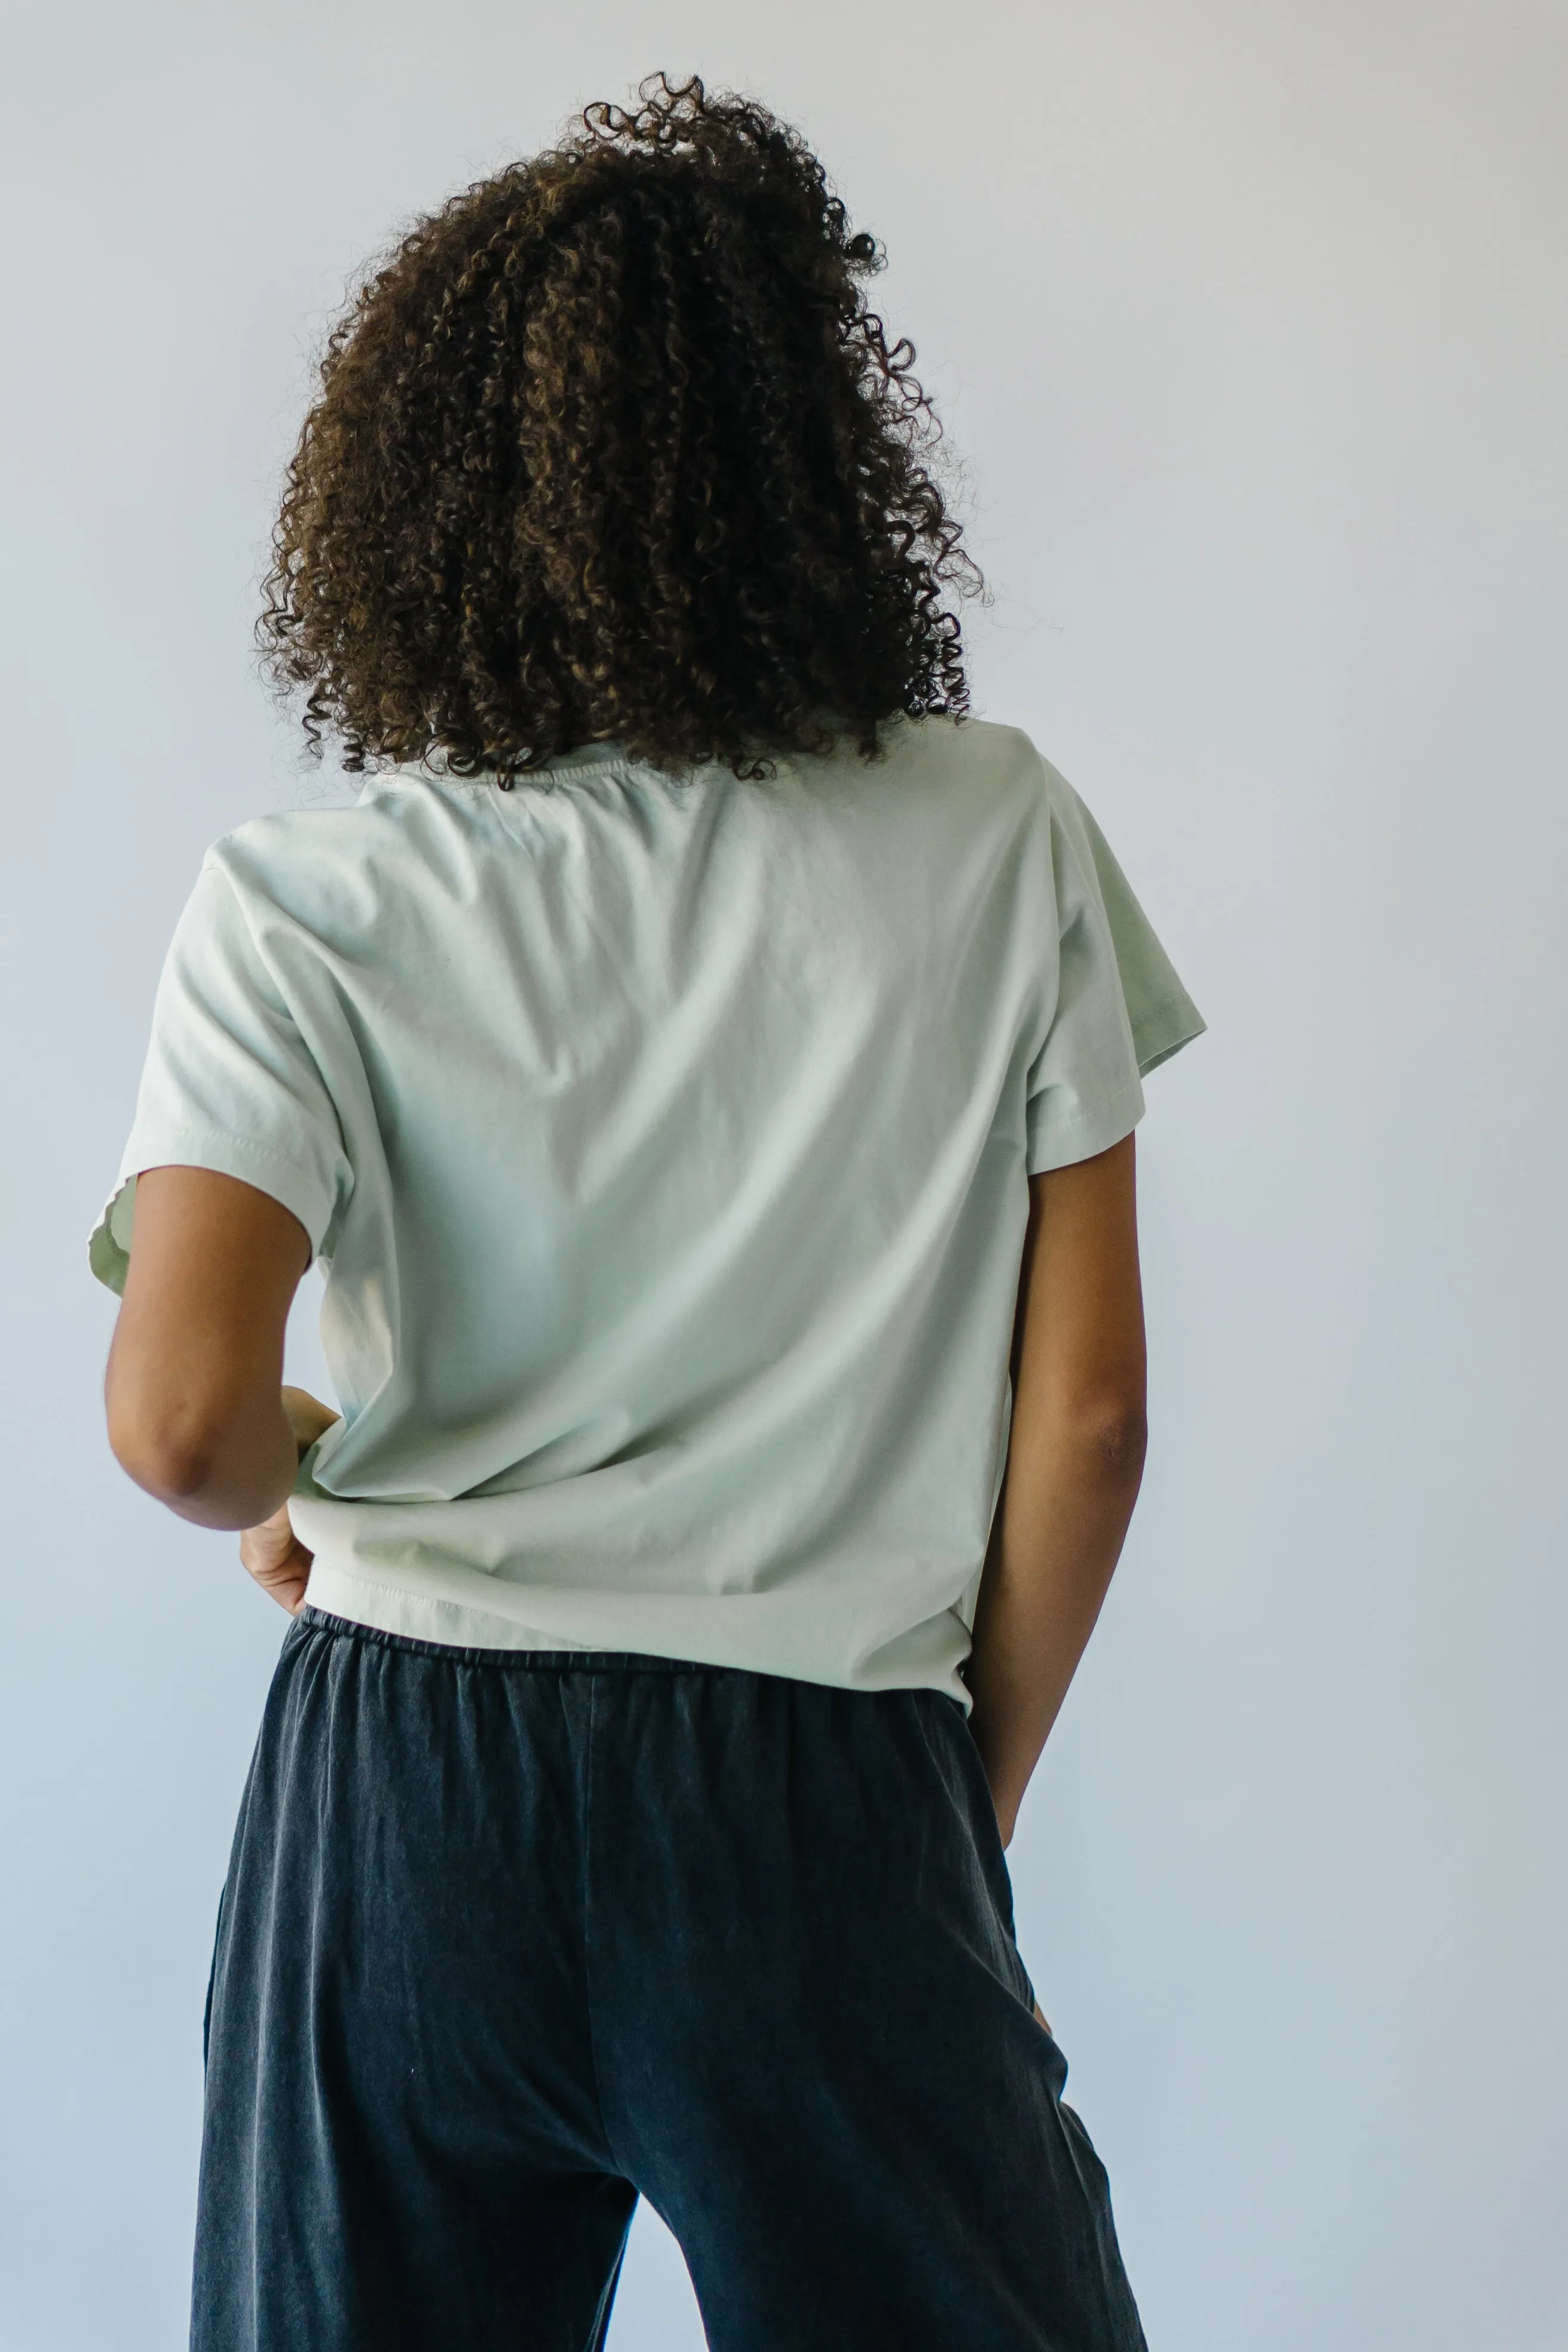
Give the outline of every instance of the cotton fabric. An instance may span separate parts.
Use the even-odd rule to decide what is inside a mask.
[[[139,1170],[169,1162],[212,1168],[260,1187],[297,1215],[327,1274],[321,1333],[342,1415],[306,1459],[290,1511],[314,1561],[309,1597],[341,1618],[456,1645],[654,1653],[861,1689],[929,1685],[956,1696],[1009,1430],[1007,1357],[1031,1173],[1093,1156],[1128,1134],[1143,1110],[1141,1077],[1204,1026],[1101,835],[1072,789],[1016,729],[931,719],[889,725],[884,757],[785,761],[766,782],[705,767],[681,782],[591,745],[511,793],[420,768],[372,778],[354,805],[258,818],[211,848],[169,949],[132,1130],[91,1257],[103,1280],[123,1283]]]
[[[981,1763],[960,1706],[931,1689],[865,1693],[655,1658],[476,1652],[415,1644],[307,1610],[285,1640],[242,1805],[214,1958],[193,2310],[192,2352],[581,2352],[602,2344],[626,2230],[639,2192],[662,2214],[686,2253],[711,2352],[1143,2352],[1144,2341],[1118,2250],[1104,2169],[1063,2093],[1065,2058],[1039,2022],[1015,1941],[1008,1876]]]

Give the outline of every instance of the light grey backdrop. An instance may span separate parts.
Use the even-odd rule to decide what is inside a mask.
[[[1012,1850],[1024,1941],[1105,2157],[1153,2352],[1552,2352],[1568,2345],[1563,1877],[1563,558],[1568,16],[1543,0],[968,0],[965,5],[353,0],[202,7],[191,0],[42,0],[6,12],[4,660],[6,1444],[0,2352],[165,2352],[183,2339],[205,1978],[231,1820],[282,1622],[214,1538],[166,1518],[108,1460],[97,1396],[112,1304],[89,1282],[82,1244],[121,1148],[162,948],[209,837],[310,788],[253,679],[247,637],[270,499],[319,338],[350,269],[401,220],[660,63],[751,86],[805,128],[893,258],[883,287],[964,456],[973,539],[997,600],[972,626],[979,706],[1029,729],[1094,806],[1211,1022],[1211,1034],[1152,1082],[1142,1154],[1155,1434],[1145,1495],[1113,1597]],[[669,2241],[640,2222],[615,2330],[616,2352],[695,2346],[698,2325]]]

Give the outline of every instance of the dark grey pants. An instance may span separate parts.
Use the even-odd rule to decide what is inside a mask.
[[[713,2352],[1137,2352],[1144,2342],[1115,2242],[1105,2173],[1061,2092],[1066,2063],[1038,2022],[1014,1938],[1006,1868],[979,1759],[958,1704],[929,1690],[860,1694],[750,1673],[637,1658],[462,1652],[365,1632],[306,1610],[285,1638],[239,1819],[214,1960],[193,2321],[194,2352],[581,2352],[601,2345],[636,2195],[647,2196],[684,2248]]]

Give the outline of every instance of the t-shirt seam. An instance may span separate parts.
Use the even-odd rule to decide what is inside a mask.
[[[272,960],[263,943],[252,908],[226,859],[219,854],[231,834],[212,844],[204,858],[203,872],[209,866],[222,877],[252,950],[273,992],[281,1013],[298,1040],[300,1051],[321,1087],[337,1128],[337,1148],[348,1165],[347,1144],[342,1112],[323,1066],[310,1044]],[[275,1154],[280,1164],[289,1164],[282,1154]],[[278,906],[275,910],[282,917],[286,911]]]
[[[186,1125],[160,1130],[173,1139],[212,1139],[233,1145],[296,1172],[308,1175],[312,1182],[317,1180],[303,1163],[272,1146],[259,1142],[237,1131],[214,1125]],[[142,1171],[126,1165],[121,1182]],[[132,1150],[127,1160],[136,1156]],[[148,1167],[158,1163],[145,1162]]]
[[[1078,1110],[1056,1116],[1050,1123],[1059,1129],[1068,1129],[1093,1123],[1142,1092],[1141,1077],[1136,1075],[1115,1091]],[[1044,1102],[1052,1088],[1047,1087],[1030,1098],[1031,1104]]]
[[[434,1609],[446,1609],[457,1612],[462,1612],[467,1605],[455,1599],[419,1593],[412,1588],[397,1583],[388,1575],[384,1580],[357,1574],[334,1561],[323,1562],[325,1572],[334,1580],[353,1586],[356,1590],[379,1594],[390,1593],[399,1600],[414,1602],[426,1602]],[[355,1499],[332,1496],[331,1500],[342,1501]],[[468,1610],[469,1614],[498,1613]]]
[[[1135,1034],[1153,1021],[1171,1012],[1185,1008],[1190,1002],[1184,990],[1179,990],[1171,993],[1131,1017],[1131,1024]]]
[[[174,1145],[181,1142],[216,1143],[268,1164],[299,1179],[302,1189],[316,1196],[321,1189],[321,1176],[300,1161],[269,1145],[263,1144],[233,1130],[213,1126],[154,1129]],[[148,1168],[161,1164],[185,1164],[179,1161],[141,1160],[134,1129],[127,1160],[138,1160],[137,1166],[126,1165],[110,1204],[129,1182]],[[325,1234],[338,1208],[336,1182],[331,1184],[321,1234]],[[313,1250],[319,1246],[318,1234],[307,1228]]]

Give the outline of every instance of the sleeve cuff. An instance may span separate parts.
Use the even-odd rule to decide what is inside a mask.
[[[1206,1030],[1206,1023],[1184,991],[1140,1013],[1132,1024],[1133,1043],[1141,1076],[1147,1075]]]
[[[117,1296],[122,1295],[127,1273],[136,1180],[133,1174],[123,1181],[105,1206],[88,1244],[90,1271],[96,1278]]]
[[[1083,1107],[1066,1117],[1059,1116],[1030,1129],[1026,1169],[1031,1176],[1096,1157],[1131,1132],[1142,1116],[1145,1107],[1141,1083],[1134,1077],[1100,1103]]]
[[[336,1198],[317,1172],[247,1139],[204,1130],[181,1130],[145,1139],[133,1135],[125,1155],[121,1181],[89,1239],[89,1265],[94,1276],[118,1296],[123,1293],[132,1244],[137,1175],[142,1169],[159,1166],[191,1166],[234,1177],[269,1195],[290,1212],[306,1230],[313,1256],[319,1255],[333,1217]]]

